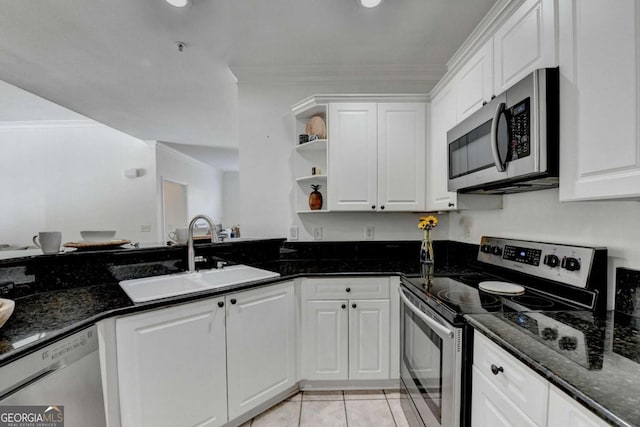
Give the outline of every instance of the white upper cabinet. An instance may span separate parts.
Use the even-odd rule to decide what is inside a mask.
[[[461,121],[479,109],[486,103],[491,100],[492,95],[494,95],[493,66],[493,41],[489,40],[470,58],[457,74],[457,122]]]
[[[329,174],[328,179],[329,211],[412,211],[425,210],[425,173],[426,107],[424,103],[330,103],[329,108]]]
[[[377,106],[373,103],[334,103],[329,105],[329,138],[331,142],[329,146],[329,163],[330,175],[328,179],[329,210],[354,211],[375,210],[377,202]]]
[[[639,128],[640,82],[639,54],[640,14],[640,2],[636,0],[617,0],[614,7],[609,1],[559,1],[559,19],[560,23],[559,46],[561,102],[560,155],[560,199],[564,201],[577,200],[640,198],[640,132]]]
[[[449,129],[456,125],[457,116],[456,91],[458,87],[454,84],[449,84],[440,91],[437,96],[432,99],[430,110],[430,137],[428,146],[427,197],[426,210],[435,211],[456,209],[457,201],[457,192],[448,192],[448,148],[446,135]]]
[[[494,48],[494,93],[498,94],[504,91],[524,77],[536,68],[553,67],[557,65],[555,0],[526,0],[506,21],[495,33],[493,38]]]
[[[412,211],[425,210],[425,152],[426,148],[425,139],[426,106],[422,103],[387,103],[378,105],[378,198],[377,202],[380,211]]]

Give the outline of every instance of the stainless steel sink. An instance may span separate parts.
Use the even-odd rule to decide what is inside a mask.
[[[219,269],[205,270],[192,273],[187,272],[169,275],[121,281],[119,285],[134,302],[144,302],[213,289],[220,287],[277,277],[281,274],[244,265],[237,265]]]

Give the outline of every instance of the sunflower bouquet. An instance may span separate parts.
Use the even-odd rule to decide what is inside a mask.
[[[425,284],[431,283],[434,273],[434,259],[433,248],[430,236],[430,231],[438,226],[438,218],[434,215],[424,216],[419,218],[418,228],[424,231],[424,237],[421,245],[420,254],[420,263],[421,275]]]

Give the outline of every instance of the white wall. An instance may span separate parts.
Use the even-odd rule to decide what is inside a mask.
[[[223,204],[222,223],[225,228],[240,224],[240,220],[241,216],[240,211],[240,177],[238,172],[233,172],[229,171],[223,173]]]
[[[635,201],[567,202],[561,204],[558,200],[558,189],[504,195],[504,206],[502,210],[492,211],[470,211],[450,214],[449,231],[451,240],[468,241],[478,245],[481,235],[493,235],[505,237],[592,246],[604,246],[608,248],[609,260],[609,283],[614,284],[615,267],[622,266],[640,269],[640,227],[638,223],[640,219],[640,203]],[[471,227],[471,239],[465,240],[464,235],[465,227]],[[614,289],[612,284],[608,301],[612,303]]]
[[[364,225],[374,225],[374,240],[419,240],[422,235],[416,227],[419,214],[401,213],[345,213],[295,214],[295,192],[293,170],[293,152],[297,139],[293,114],[290,109],[291,105],[313,94],[332,93],[415,93],[417,88],[399,83],[365,82],[286,84],[239,84],[239,123],[241,228],[243,237],[288,237],[290,226],[298,226],[300,240],[312,240],[313,227],[322,226],[323,240],[364,240]],[[446,217],[443,224],[434,233],[435,239],[447,239]]]
[[[162,206],[161,187],[162,179],[167,179],[187,186],[187,207],[188,219],[200,213],[207,215],[216,223],[220,223],[222,219],[222,205],[223,201],[222,194],[222,171],[163,145],[159,143],[156,146],[157,199],[158,219],[158,229],[162,229]],[[166,241],[167,236],[159,236]]]
[[[31,243],[31,237],[39,231],[62,231],[63,242],[80,240],[79,231],[94,229],[117,230],[116,238],[124,238],[136,241],[148,241],[155,233],[155,179],[154,148],[145,142],[89,120],[76,121],[42,121],[0,122],[0,192],[2,207],[0,211],[0,243],[25,245]],[[124,177],[124,170],[130,168],[143,168],[147,172],[144,176],[132,179]],[[140,233],[141,224],[152,225],[152,233]]]

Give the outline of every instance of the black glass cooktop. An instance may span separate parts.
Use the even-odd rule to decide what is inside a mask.
[[[461,316],[465,314],[474,314],[491,312],[514,311],[564,311],[585,309],[562,301],[525,286],[525,292],[520,295],[502,295],[491,293],[478,289],[480,282],[500,279],[491,276],[476,274],[469,275],[446,277],[435,277],[430,284],[423,284],[420,277],[412,277],[404,280],[412,285],[411,289],[418,297],[429,305],[446,310],[453,316]]]

